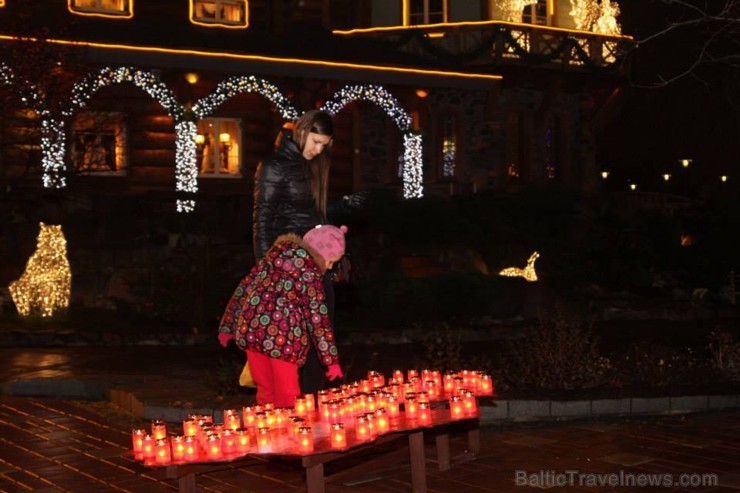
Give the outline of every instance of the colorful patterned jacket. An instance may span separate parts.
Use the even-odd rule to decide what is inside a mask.
[[[227,305],[219,327],[219,333],[232,334],[237,346],[302,366],[305,361],[311,338],[317,350],[320,360],[326,367],[339,362],[332,328],[330,323],[323,285],[324,264],[316,259],[322,258],[296,235],[289,233],[279,237],[265,255],[240,282]]]

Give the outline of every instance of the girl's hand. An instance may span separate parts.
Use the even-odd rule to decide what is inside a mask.
[[[325,374],[327,378],[331,381],[333,381],[338,378],[340,379],[344,377],[343,373],[339,364],[334,364],[329,366],[327,371]]]

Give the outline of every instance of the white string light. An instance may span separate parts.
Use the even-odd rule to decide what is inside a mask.
[[[369,85],[353,85],[344,87],[335,93],[332,98],[323,104],[322,109],[332,115],[336,115],[339,111],[353,101],[362,100],[370,101],[383,109],[394,121],[404,135],[403,167],[402,171],[404,198],[423,197],[422,172],[422,142],[421,135],[411,132],[412,119],[395,98],[383,86]]]
[[[250,92],[257,93],[263,96],[272,102],[277,108],[284,119],[292,121],[298,118],[298,113],[292,106],[286,97],[281,93],[277,87],[263,79],[260,79],[253,76],[233,76],[221,82],[212,93],[197,102],[192,109],[197,118],[200,119],[211,114],[222,104],[230,98],[241,93]]]

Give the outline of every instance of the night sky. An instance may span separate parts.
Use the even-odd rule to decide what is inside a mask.
[[[626,186],[624,180],[633,179],[642,191],[665,191],[686,194],[705,194],[718,186],[720,174],[730,175],[726,186],[737,186],[740,182],[737,165],[740,161],[740,89],[738,69],[725,62],[713,63],[707,60],[696,67],[690,75],[656,88],[651,87],[684,71],[694,63],[704,42],[724,26],[720,23],[703,23],[694,27],[676,30],[640,46],[632,55],[631,79],[625,93],[624,105],[617,116],[599,137],[598,160],[600,166],[613,172],[613,187]],[[620,0],[622,32],[640,40],[662,30],[671,22],[687,18],[688,12],[680,7],[655,0]],[[717,58],[733,49],[731,32],[719,37],[712,45],[708,54]],[[694,160],[688,172],[679,165],[678,160],[685,157]],[[662,173],[671,173],[674,179],[666,184],[661,177]],[[716,9],[725,1],[706,2]]]

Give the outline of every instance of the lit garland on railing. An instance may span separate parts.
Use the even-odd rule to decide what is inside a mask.
[[[263,96],[272,102],[280,112],[282,117],[288,121],[292,121],[298,119],[298,113],[292,106],[288,100],[279,90],[276,86],[262,79],[257,78],[253,76],[234,76],[221,82],[212,93],[197,102],[192,109],[197,118],[200,119],[211,114],[222,104],[230,98],[241,93],[250,92],[257,93]]]
[[[502,13],[503,20],[512,22],[521,23],[522,21],[524,7],[537,3],[537,0],[500,0],[500,6]]]
[[[321,107],[333,116],[352,101],[363,100],[369,101],[379,106],[392,118],[403,134],[404,140],[403,169],[402,173],[405,198],[423,197],[422,164],[422,154],[421,135],[411,132],[411,126],[412,120],[396,99],[381,86],[369,85],[346,86],[335,93],[333,97]]]

